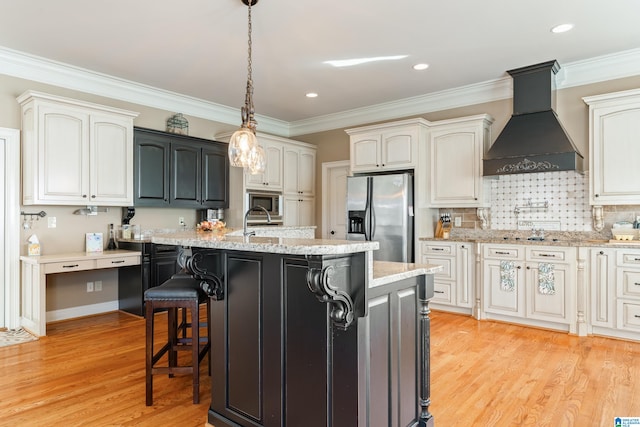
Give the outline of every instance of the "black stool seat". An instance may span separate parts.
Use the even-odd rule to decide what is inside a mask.
[[[194,279],[187,275],[181,276],[179,273],[168,280],[159,286],[148,289],[144,294],[145,301],[187,300],[196,299],[201,303],[205,301],[208,297],[201,288],[198,280]]]
[[[191,374],[193,381],[193,403],[199,403],[199,363],[210,350],[210,344],[208,340],[208,334],[204,337],[200,337],[200,327],[207,326],[209,329],[210,321],[209,298],[200,285],[200,281],[185,273],[178,273],[161,285],[147,290],[144,294],[145,303],[146,331],[146,406],[152,405],[153,380],[153,374],[167,374],[172,377],[176,374]],[[154,352],[154,315],[155,309],[168,308],[168,340],[159,351]],[[190,366],[178,366],[177,354],[178,350],[191,350],[192,358]],[[201,324],[199,320],[199,304],[207,302],[207,324]],[[168,366],[156,366],[157,362],[168,352]],[[177,323],[178,309],[182,309],[182,323]],[[191,322],[187,323],[187,310],[191,311]],[[187,336],[187,330],[191,330],[191,337]]]

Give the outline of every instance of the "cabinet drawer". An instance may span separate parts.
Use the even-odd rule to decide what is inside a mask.
[[[423,255],[422,258],[422,262],[427,264],[442,265],[443,269],[440,271],[435,273],[434,276],[438,278],[455,280],[455,264],[454,259],[445,257],[439,257],[435,256]]]
[[[119,267],[133,265],[140,265],[140,257],[138,256],[133,257],[129,256],[128,257],[112,258],[102,259],[98,259],[96,264],[96,268],[106,268]]]
[[[493,246],[486,246],[484,252],[484,258],[507,259],[520,260],[524,258],[524,248],[505,247]]]
[[[619,274],[621,274],[622,278],[619,282],[621,289],[620,296],[625,297],[640,298],[640,270],[621,270]]]
[[[62,262],[52,263],[48,263],[44,265],[44,270],[45,274],[46,274],[75,271],[90,270],[94,268],[95,264],[95,260],[82,260],[78,261],[77,260],[73,261]]]
[[[617,264],[620,266],[640,266],[640,251],[618,250],[617,255]]]
[[[528,252],[527,260],[531,260],[547,262],[552,261],[565,261],[566,257],[566,252],[561,250],[537,249],[530,249]]]
[[[618,328],[623,329],[635,331],[640,331],[640,302],[633,302],[622,300],[618,300]]]
[[[452,284],[445,282],[439,282],[435,281],[434,284],[434,296],[431,301],[440,303],[453,304],[452,295]]]
[[[453,245],[447,244],[446,245],[442,244],[423,243],[422,248],[423,246],[423,253],[428,254],[428,253],[435,254],[442,254],[453,255],[454,251]]]

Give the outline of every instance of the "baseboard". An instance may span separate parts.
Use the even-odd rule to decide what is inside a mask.
[[[46,312],[46,320],[47,322],[63,320],[109,312],[118,310],[118,300],[101,303],[81,306],[64,309],[50,311]]]

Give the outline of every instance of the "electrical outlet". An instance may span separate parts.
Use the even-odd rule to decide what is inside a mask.
[[[184,218],[185,217],[179,217],[178,220],[179,225],[185,225]]]
[[[454,226],[457,227],[461,227],[462,218],[460,216],[456,216],[455,218],[454,216]]]
[[[56,217],[48,217],[47,222],[48,220],[48,228],[56,228],[57,224],[57,220]]]
[[[93,292],[94,290],[94,282],[86,282],[87,292]]]
[[[95,291],[98,292],[102,291],[102,281],[95,281],[94,288]]]

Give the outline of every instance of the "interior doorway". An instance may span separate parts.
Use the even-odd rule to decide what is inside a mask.
[[[20,135],[18,129],[0,128],[0,163],[5,171],[0,174],[0,192],[2,196],[0,200],[0,265],[0,328],[17,329],[20,325],[20,266],[19,262],[20,240],[19,226],[20,206],[19,202],[20,182]]]
[[[327,239],[346,239],[346,201],[347,181],[350,171],[350,166],[349,161],[337,161],[322,163],[322,238]]]

